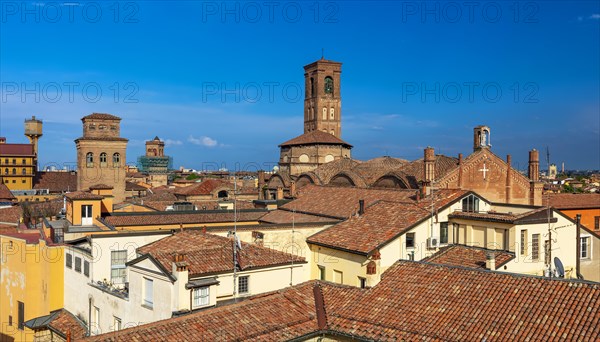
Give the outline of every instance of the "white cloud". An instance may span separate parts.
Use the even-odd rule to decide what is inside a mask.
[[[168,146],[182,145],[183,143],[182,141],[178,140],[166,139],[165,141],[165,145]]]
[[[188,142],[192,143],[192,144],[204,146],[209,147],[213,147],[217,145],[217,140],[211,138],[206,136],[202,136],[198,138],[196,138],[191,135],[188,138]]]
[[[589,19],[593,19],[600,20],[600,14],[592,14],[589,18]]]

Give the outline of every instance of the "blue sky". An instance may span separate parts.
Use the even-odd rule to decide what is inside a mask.
[[[363,160],[385,155],[413,160],[422,157],[424,147],[433,145],[438,153],[454,156],[472,151],[472,127],[483,124],[491,127],[492,150],[501,157],[511,154],[515,168],[526,169],[528,149],[550,149],[552,163],[565,163],[567,169],[600,169],[600,4],[596,1],[451,2],[391,1],[302,2],[284,1],[260,2],[161,1],[39,2],[0,1],[0,134],[12,142],[25,142],[23,120],[33,114],[44,120],[44,134],[40,143],[40,164],[74,165],[76,154],[74,140],[82,134],[80,118],[92,112],[106,112],[123,117],[121,135],[130,139],[126,159],[133,164],[143,152],[144,141],[157,135],[168,142],[166,152],[174,158],[174,167],[247,169],[270,168],[278,161],[278,144],[303,133],[303,66],[321,57],[342,62],[342,138],[355,146],[352,157]]]

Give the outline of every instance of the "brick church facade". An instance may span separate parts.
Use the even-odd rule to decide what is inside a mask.
[[[350,153],[352,146],[341,139],[341,102],[340,85],[341,63],[321,59],[304,67],[305,75],[304,134],[279,145],[280,149],[279,171],[266,179],[264,174],[259,175],[260,198],[270,199],[292,198],[301,187],[307,184],[369,188],[383,188],[416,189],[424,195],[441,188],[473,190],[492,202],[531,205],[541,205],[543,185],[539,180],[539,152],[535,150],[529,151],[529,170],[527,177],[511,167],[511,155],[504,160],[491,151],[491,129],[486,126],[475,126],[473,133],[473,152],[465,158],[459,153],[458,158],[435,154],[434,148],[426,148],[422,159],[411,161],[389,157],[381,157],[366,161],[353,160]]]

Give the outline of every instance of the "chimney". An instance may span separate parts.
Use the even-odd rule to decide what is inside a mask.
[[[531,181],[538,181],[539,179],[539,152],[535,149],[534,149],[529,152],[529,160],[528,177],[529,177]]]
[[[258,173],[258,184],[257,184],[259,196],[258,200],[263,200],[264,198],[264,193],[263,188],[265,184],[265,173],[263,170],[259,170]]]
[[[464,154],[460,153],[458,155],[458,164],[459,168],[458,175],[458,186],[461,190],[462,189],[463,173],[463,155]]]
[[[4,137],[0,137],[0,144],[5,144],[6,142],[6,138]]]
[[[186,288],[189,278],[189,265],[186,259],[185,254],[177,253],[173,257],[172,270],[172,274],[176,280],[174,284],[174,295],[176,306],[176,311],[185,310],[191,310],[189,292]]]
[[[422,194],[424,198],[427,195],[431,192],[431,187],[433,183],[435,176],[435,153],[433,148],[428,146],[428,147],[424,149],[424,160],[423,179]]]
[[[277,190],[277,195],[276,199],[279,200],[283,199],[284,195],[283,197],[284,192],[283,191],[283,187],[278,187]]]
[[[365,210],[365,204],[364,199],[360,199],[359,202],[359,209],[358,213],[360,217],[361,216],[364,214]]]
[[[493,251],[487,251],[486,254],[486,266],[485,264],[486,269],[490,270],[494,270],[496,269],[495,260],[495,252]]]
[[[506,158],[507,168],[506,185],[505,200],[506,204],[511,202],[512,182],[512,175],[511,160],[511,156],[509,153]]]
[[[290,190],[290,197],[292,197],[292,198],[296,196],[296,185],[295,181],[291,181]]]

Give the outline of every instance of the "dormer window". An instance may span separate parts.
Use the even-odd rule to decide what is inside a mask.
[[[469,195],[462,200],[462,211],[465,212],[479,212],[479,198],[473,195]]]

